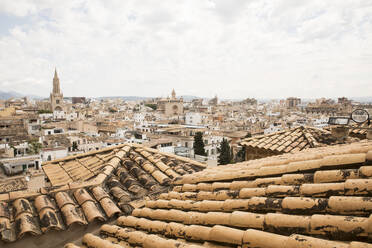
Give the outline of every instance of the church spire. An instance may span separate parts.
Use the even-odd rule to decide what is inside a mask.
[[[56,67],[55,68],[54,78],[58,78]]]
[[[176,93],[174,89],[173,88],[171,95],[172,95],[172,99],[175,99],[176,97]]]
[[[53,92],[54,94],[58,94],[62,93],[60,91],[60,84],[59,79],[58,77],[56,67],[55,70],[53,81]]]

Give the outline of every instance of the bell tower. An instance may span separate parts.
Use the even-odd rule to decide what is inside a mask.
[[[57,74],[57,70],[55,68],[55,71],[53,79],[53,87],[52,92],[50,95],[51,110],[54,111],[62,111],[63,109],[63,95],[60,89],[60,84],[59,79]]]

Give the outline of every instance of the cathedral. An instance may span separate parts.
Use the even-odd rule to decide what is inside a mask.
[[[53,89],[51,94],[50,95],[50,99],[51,109],[53,112],[56,111],[62,111],[63,109],[63,95],[60,89],[60,84],[56,69],[55,70],[53,81]]]
[[[173,89],[171,94],[171,98],[162,99],[158,101],[158,110],[162,112],[167,116],[182,115],[183,113],[183,101],[182,97],[178,99],[176,96],[175,90]]]

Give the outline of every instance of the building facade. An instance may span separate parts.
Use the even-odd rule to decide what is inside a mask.
[[[184,111],[183,110],[183,99],[181,98],[177,99],[176,94],[174,88],[171,95],[171,98],[168,97],[167,99],[162,99],[158,101],[158,110],[162,111],[166,116],[182,115]]]

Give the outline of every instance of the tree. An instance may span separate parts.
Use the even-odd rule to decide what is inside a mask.
[[[53,113],[51,110],[47,110],[41,109],[43,110],[38,110],[38,114],[42,114]]]
[[[206,153],[204,148],[203,133],[201,132],[197,132],[194,137],[194,153],[197,155],[206,156]]]
[[[73,141],[72,146],[72,151],[74,151],[78,150],[78,146],[76,141]]]
[[[236,153],[235,160],[234,162],[236,163],[240,162],[245,161],[246,148],[245,147],[241,147],[243,148],[241,149]]]
[[[39,154],[40,151],[42,147],[42,144],[35,140],[34,140],[30,142],[29,141],[29,146],[28,150],[30,154]]]
[[[223,138],[222,142],[221,143],[219,148],[218,149],[219,154],[218,159],[218,164],[221,165],[225,165],[231,163],[232,157],[232,152],[229,144],[227,140],[228,139]]]
[[[145,106],[152,108],[153,110],[157,110],[157,104],[155,104],[147,103],[149,104],[145,104]]]

